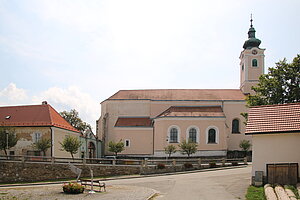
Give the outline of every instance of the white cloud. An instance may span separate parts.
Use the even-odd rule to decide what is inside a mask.
[[[93,99],[89,94],[82,92],[78,87],[72,86],[67,88],[52,87],[48,89],[33,97],[32,101],[36,103],[40,103],[43,101],[47,101],[51,105],[59,112],[64,110],[68,111],[72,109],[76,109],[79,113],[82,120],[88,122],[95,129],[95,122],[100,116],[100,104]]]
[[[18,102],[26,100],[28,98],[26,92],[26,90],[19,88],[18,89],[15,83],[10,83],[7,87],[0,91],[0,96],[1,98],[5,98],[9,100],[14,102]]]

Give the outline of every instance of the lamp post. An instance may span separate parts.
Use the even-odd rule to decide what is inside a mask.
[[[7,130],[5,131],[6,135],[6,146],[7,152],[6,150],[7,156],[8,159],[8,148],[9,150],[8,146],[9,148],[8,141],[8,136],[9,134]]]

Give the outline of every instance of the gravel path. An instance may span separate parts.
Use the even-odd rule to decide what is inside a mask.
[[[149,188],[143,187],[124,185],[119,185],[107,186],[106,192],[98,192],[94,194],[89,194],[87,190],[82,194],[73,195],[69,194],[64,194],[62,191],[62,185],[47,185],[43,186],[28,186],[24,187],[4,188],[0,188],[0,200],[45,200],[43,199],[52,200],[58,200],[62,199],[67,200],[81,200],[85,199],[94,200],[99,199],[112,200],[116,200],[120,199],[125,200],[145,200],[156,193],[158,193],[154,190]]]

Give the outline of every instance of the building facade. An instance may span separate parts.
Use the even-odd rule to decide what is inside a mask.
[[[252,19],[251,24],[248,34],[248,40],[244,42],[243,50],[240,55],[240,89],[167,89],[145,90],[121,90],[116,93],[101,103],[101,115],[97,123],[97,134],[99,139],[103,141],[104,147],[103,151],[105,155],[111,154],[108,150],[108,145],[109,141],[123,141],[125,145],[125,150],[119,154],[129,156],[160,157],[166,156],[163,149],[168,145],[172,144],[178,147],[178,144],[184,140],[190,140],[198,144],[197,151],[193,156],[225,156],[228,150],[240,150],[239,144],[242,139],[251,140],[250,136],[245,135],[244,118],[239,114],[248,111],[245,100],[246,96],[251,93],[251,86],[257,84],[260,75],[263,74],[264,64],[264,49],[259,48],[260,40],[255,37],[255,30],[252,25]],[[182,156],[178,151],[174,156]]]

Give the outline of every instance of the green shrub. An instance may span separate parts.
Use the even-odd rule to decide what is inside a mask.
[[[64,193],[72,194],[76,194],[83,193],[84,189],[84,185],[83,187],[81,184],[69,182],[70,183],[67,183],[63,185],[63,189]]]
[[[184,163],[184,168],[189,169],[189,168],[193,168],[193,165],[190,163]]]
[[[217,166],[215,162],[210,162],[209,165],[210,168],[214,168],[217,167]]]
[[[157,165],[157,169],[165,169],[166,168],[165,164],[161,163],[158,163]]]

